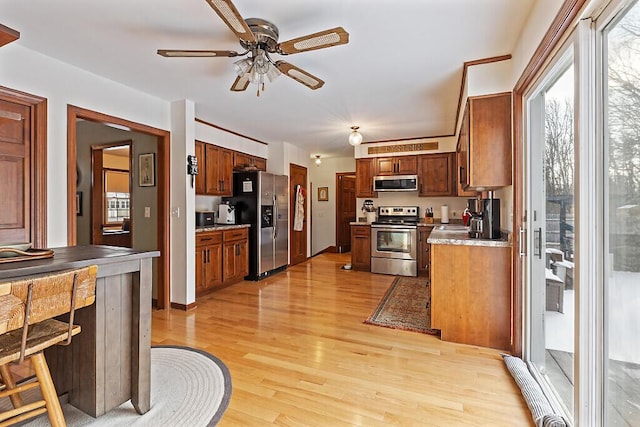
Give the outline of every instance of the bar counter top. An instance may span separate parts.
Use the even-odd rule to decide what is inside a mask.
[[[144,251],[121,247],[89,245],[83,246],[73,246],[53,248],[54,254],[52,258],[29,260],[23,261],[0,263],[0,281],[17,277],[41,274],[68,269],[83,267],[94,264],[100,266],[100,265],[130,261],[156,257],[160,256],[160,251]]]

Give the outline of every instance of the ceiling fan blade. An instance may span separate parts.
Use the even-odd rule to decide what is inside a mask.
[[[275,65],[281,73],[299,82],[313,90],[319,89],[324,85],[324,81],[297,67],[287,62],[279,60],[275,64]]]
[[[232,85],[230,90],[238,92],[246,90],[250,82],[248,75],[242,75],[244,76],[237,77],[233,84]]]
[[[239,55],[238,52],[225,50],[174,50],[158,49],[157,54],[164,57],[234,57]]]
[[[247,43],[255,43],[256,40],[254,35],[234,5],[230,0],[206,0],[207,2],[227,25],[236,35],[241,40]]]
[[[327,30],[290,40],[280,43],[278,47],[278,52],[285,55],[292,54],[334,46],[348,43],[349,39],[349,34],[341,27],[337,27],[332,29]]]

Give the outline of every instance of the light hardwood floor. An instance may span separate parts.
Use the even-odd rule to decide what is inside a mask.
[[[517,387],[504,366],[498,351],[443,342],[435,336],[368,325],[362,323],[377,305],[394,277],[340,269],[349,259],[349,254],[323,254],[260,282],[242,282],[198,299],[198,308],[189,312],[175,310],[154,311],[152,326],[152,343],[192,346],[205,350],[221,359],[230,370],[233,390],[230,404],[219,426],[259,426],[263,425],[316,426],[532,426],[531,417]]]

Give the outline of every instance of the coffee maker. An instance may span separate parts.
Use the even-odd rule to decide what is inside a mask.
[[[501,238],[500,221],[500,200],[493,198],[493,192],[489,190],[487,199],[468,199],[468,208],[471,215],[469,223],[469,236],[473,238],[493,239],[497,239]]]
[[[469,220],[469,237],[474,238],[482,238],[483,228],[483,220],[482,216],[483,206],[482,199],[475,198],[473,199],[468,199],[468,211],[471,216]]]

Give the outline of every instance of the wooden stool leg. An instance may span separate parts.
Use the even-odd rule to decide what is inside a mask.
[[[5,364],[0,366],[0,375],[2,378],[2,380],[8,390],[11,390],[16,388],[15,382],[9,368],[9,364]],[[11,401],[14,408],[17,408],[23,406],[23,402],[21,397],[19,393],[17,393],[9,396]]]
[[[59,401],[44,354],[41,352],[31,356],[31,360],[34,371],[35,370],[40,386],[43,397],[46,403],[49,419],[53,427],[66,427],[66,423],[63,415]]]

